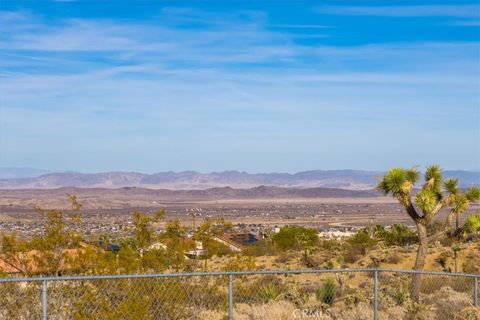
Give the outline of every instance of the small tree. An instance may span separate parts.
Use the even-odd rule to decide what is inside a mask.
[[[383,239],[387,245],[396,245],[403,246],[412,244],[417,242],[418,238],[416,232],[412,230],[407,226],[403,224],[393,224],[386,232]]]
[[[20,273],[24,276],[26,276],[33,273],[32,266],[33,266],[26,252],[29,250],[29,244],[27,241],[23,241],[19,240],[16,234],[13,233],[8,235],[6,234],[2,235],[1,246],[1,252],[0,259],[4,264],[10,268],[12,268]],[[8,270],[2,270],[0,267],[0,272],[5,272]]]
[[[188,249],[185,241],[187,234],[188,229],[181,224],[180,220],[175,219],[173,220],[167,221],[164,232],[161,236],[164,240],[168,240],[167,245],[167,253],[166,253],[168,265],[174,268],[175,271],[179,271],[181,266],[183,266],[185,259],[185,253]]]
[[[423,270],[428,252],[428,244],[442,237],[451,232],[453,228],[452,223],[455,218],[461,214],[469,207],[470,203],[480,199],[480,189],[476,187],[472,187],[466,193],[461,192],[458,186],[458,179],[449,178],[443,181],[442,172],[439,166],[434,165],[427,167],[425,174],[425,183],[415,195],[412,195],[414,185],[418,182],[420,175],[415,167],[410,169],[396,168],[391,169],[383,176],[376,188],[385,195],[392,194],[405,209],[407,213],[415,223],[419,240],[419,245],[414,266],[414,270]],[[449,212],[443,226],[433,234],[427,235],[427,228],[443,208],[448,208]],[[412,299],[418,299],[421,282],[421,274],[414,274],[412,278],[411,295]]]
[[[317,231],[313,229],[300,226],[286,226],[281,228],[277,234],[273,235],[272,239],[277,248],[283,251],[289,250],[293,249],[302,251],[302,256],[301,260],[308,266],[312,265],[311,264],[307,256],[313,251],[315,247],[318,243],[318,238]]]
[[[217,220],[213,220],[209,218],[205,218],[203,222],[197,230],[195,230],[194,240],[200,241],[202,243],[203,251],[201,257],[204,261],[204,270],[207,271],[207,263],[208,259],[217,254],[230,251],[226,246],[214,240],[214,238],[222,235],[227,231],[232,229],[232,225],[230,222],[226,222],[223,218]]]
[[[307,228],[300,226],[286,226],[281,228],[277,234],[273,235],[272,239],[276,246],[281,250],[299,249],[304,250],[308,246],[312,246],[318,243],[318,237],[317,232],[313,229]]]
[[[140,248],[151,244],[155,239],[155,233],[153,229],[152,224],[159,221],[165,217],[166,209],[160,209],[154,214],[144,213],[146,212],[135,211],[132,215],[134,228],[133,233],[137,244]]]
[[[65,262],[68,257],[67,249],[76,248],[83,239],[81,234],[75,231],[80,223],[80,210],[82,206],[75,195],[67,194],[67,197],[71,205],[71,210],[44,209],[38,206],[34,207],[35,211],[43,218],[43,228],[42,232],[36,235],[29,241],[19,241],[15,234],[3,237],[2,242],[3,259],[6,264],[14,268],[24,275],[35,273],[39,273],[61,275],[65,270]]]
[[[347,240],[347,242],[352,248],[360,250],[362,255],[366,255],[369,249],[371,248],[375,245],[376,241],[370,235],[367,228],[364,228],[360,230]]]

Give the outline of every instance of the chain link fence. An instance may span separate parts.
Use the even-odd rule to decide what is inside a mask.
[[[350,270],[293,270],[136,275],[26,278],[0,278],[0,319],[126,319],[131,320],[158,319],[162,320],[191,319],[219,320],[228,319],[387,319],[465,319],[479,320],[478,293],[480,275],[376,269],[354,269]],[[414,274],[422,274],[419,299],[411,299],[408,291]]]

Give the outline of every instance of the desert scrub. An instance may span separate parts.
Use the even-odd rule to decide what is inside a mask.
[[[439,319],[452,319],[462,310],[470,306],[471,306],[472,300],[470,293],[462,293],[455,291],[449,287],[442,287],[441,289],[427,296],[423,297],[423,302],[433,306],[435,306],[435,313]]]
[[[333,310],[329,310],[329,312],[332,316],[332,319],[339,319],[358,320],[373,319],[373,308],[369,305],[364,303],[360,303],[349,309],[343,308],[338,309],[333,307]]]
[[[20,319],[23,317],[26,319],[31,317],[32,318],[40,314],[41,306],[38,298],[38,294],[40,291],[40,284],[32,282],[24,285],[20,283],[2,283],[0,287],[0,292],[2,296],[0,299],[0,319]]]
[[[237,320],[287,320],[292,319],[292,316],[297,308],[295,305],[290,302],[286,301],[269,301],[268,303],[260,305],[256,304],[236,303],[234,310],[233,318]],[[205,320],[216,320],[209,318],[205,318]],[[226,317],[221,320],[227,319]]]
[[[330,260],[326,263],[325,268],[326,269],[330,270],[334,269],[335,266],[333,261],[331,260]]]
[[[393,252],[387,257],[386,262],[390,264],[397,264],[401,262],[402,260],[402,256],[397,252]]]
[[[424,275],[420,290],[424,294],[428,295],[433,294],[440,290],[444,287],[448,287],[457,292],[473,292],[473,283],[472,279],[463,277],[447,276],[434,276]]]
[[[479,320],[480,318],[480,308],[472,306],[470,306],[463,309],[455,315],[453,319],[456,320]]]
[[[276,263],[286,264],[295,259],[298,258],[298,254],[296,252],[288,251],[290,252],[285,252],[279,255],[275,260]]]
[[[222,266],[221,270],[224,271],[248,271],[255,270],[257,267],[255,261],[255,259],[251,256],[246,256],[239,254],[234,255],[234,256],[227,260],[227,262]]]
[[[337,251],[341,249],[342,247],[342,243],[339,241],[335,239],[323,239],[319,241],[318,246],[319,248],[323,249],[328,252]]]
[[[409,294],[407,290],[401,289],[402,290],[395,291],[392,296],[393,299],[396,304],[396,305],[401,306],[405,305],[405,304],[409,299]]]
[[[287,292],[287,286],[278,276],[272,275],[259,276],[255,281],[245,281],[245,279],[238,279],[235,283],[234,298],[236,302],[251,303],[264,303],[277,298],[281,294]]]
[[[466,259],[462,266],[463,272],[468,273],[480,273],[480,248],[478,248],[478,251],[469,253],[466,257]]]
[[[308,291],[301,285],[297,283],[290,283],[286,291],[283,296],[283,300],[289,301],[299,308],[303,308],[304,304],[309,301],[310,295]]]
[[[451,257],[451,255],[449,252],[443,251],[435,260],[435,262],[441,267],[444,272],[450,272],[448,265]]]
[[[429,320],[434,318],[434,314],[430,305],[419,303],[412,303],[407,307],[407,311],[405,319],[408,320]]]
[[[315,294],[318,301],[322,302],[329,305],[332,305],[335,299],[335,298],[337,291],[337,286],[336,281],[332,278],[327,278],[323,284],[322,287],[318,288]]]
[[[279,254],[279,251],[271,240],[272,239],[263,239],[255,243],[247,246],[244,252],[247,255],[258,257],[259,256],[275,256]]]
[[[345,294],[344,297],[344,302],[346,307],[348,308],[352,308],[360,304],[365,304],[369,303],[367,298],[363,293],[358,290],[352,290],[348,292],[350,293]]]
[[[258,295],[262,302],[267,302],[271,300],[276,300],[281,295],[281,291],[280,291],[278,286],[272,283],[269,283],[259,288],[259,293]]]
[[[370,249],[376,244],[376,240],[371,237],[367,229],[362,229],[356,233],[351,237],[346,240],[346,241],[350,246],[351,247],[359,251],[361,255],[366,255],[369,249]]]
[[[310,255],[303,259],[304,266],[308,268],[319,269],[323,268],[322,262],[323,264],[323,259],[322,259],[318,256],[317,256]]]

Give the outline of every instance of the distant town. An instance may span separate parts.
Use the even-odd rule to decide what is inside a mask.
[[[206,218],[223,218],[233,223],[236,232],[253,232],[258,238],[263,232],[287,225],[299,225],[314,228],[322,235],[336,237],[343,237],[365,226],[379,224],[387,226],[396,223],[413,224],[408,216],[402,213],[402,207],[391,198],[372,197],[348,198],[343,197],[333,198],[247,199],[232,199],[179,201],[175,199],[159,199],[154,195],[144,195],[140,198],[135,194],[119,197],[115,190],[76,189],[79,198],[84,204],[82,211],[82,223],[76,227],[87,236],[94,237],[98,234],[108,233],[116,237],[121,237],[127,234],[132,223],[131,214],[135,211],[152,212],[165,207],[167,219],[179,219],[186,227],[191,229],[193,225],[193,215],[198,222]],[[42,228],[43,221],[33,208],[35,204],[48,208],[61,208],[66,205],[64,201],[65,190],[34,190],[27,193],[16,190],[0,190],[0,232],[16,232],[19,236],[28,238],[38,233]],[[153,224],[156,232],[161,233],[163,229],[163,222]],[[478,204],[473,204],[468,212],[478,211]]]

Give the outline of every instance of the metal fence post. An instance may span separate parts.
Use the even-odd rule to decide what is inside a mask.
[[[477,307],[478,307],[478,284],[479,278],[477,277],[472,278],[474,279],[474,306]]]
[[[233,318],[233,283],[232,278],[233,278],[232,274],[229,274],[229,288],[228,286],[229,292],[229,298],[228,296],[229,302],[229,320],[232,320]]]
[[[378,270],[375,270],[374,273],[374,320],[378,320]]]
[[[47,320],[47,281],[43,280],[45,281],[42,281],[41,290],[42,293],[41,297],[42,301],[42,320]]]

